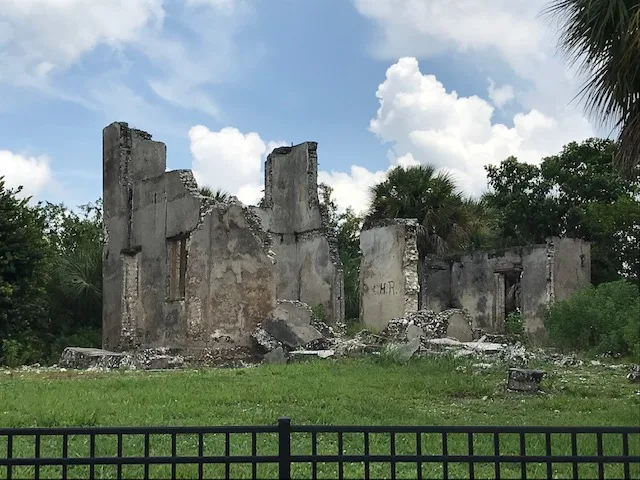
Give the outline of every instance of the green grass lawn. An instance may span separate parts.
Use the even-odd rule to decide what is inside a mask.
[[[539,395],[506,392],[506,367],[496,367],[477,373],[472,360],[416,359],[405,365],[388,364],[376,359],[321,361],[281,366],[261,366],[253,368],[154,372],[49,372],[37,373],[14,371],[8,375],[0,371],[0,427],[240,425],[273,425],[280,416],[289,416],[294,424],[429,425],[605,425],[635,426],[640,424],[640,397],[635,393],[638,388],[625,378],[626,369],[601,365],[575,368],[536,364],[548,372]],[[205,440],[205,454],[224,454],[224,435],[209,435]],[[14,456],[33,456],[33,438],[19,437],[14,440]],[[347,454],[363,453],[363,436],[353,434],[344,436],[344,449]],[[232,454],[250,454],[250,435],[232,435]],[[178,454],[196,455],[198,438],[187,435],[178,439]],[[467,454],[467,436],[459,433],[449,439],[449,454]],[[318,435],[319,453],[337,453],[337,435]],[[116,438],[105,437],[97,439],[96,455],[114,455]],[[259,437],[258,453],[276,453],[277,443],[274,435],[264,434]],[[415,434],[396,438],[397,453],[415,453]],[[88,437],[70,438],[70,454],[88,456]],[[61,455],[60,437],[44,438],[41,455]],[[170,437],[152,438],[151,455],[169,455]],[[292,442],[293,453],[311,453],[309,435],[296,434]],[[389,436],[371,436],[371,453],[389,453]],[[474,453],[493,454],[491,435],[477,435]],[[142,455],[142,437],[125,438],[125,455]],[[423,435],[423,452],[440,453],[441,445],[438,435]],[[527,442],[528,453],[544,454],[544,435],[533,435]],[[553,437],[553,453],[570,453],[570,440],[559,435]],[[621,439],[615,436],[605,438],[604,453],[621,454]],[[518,454],[518,438],[501,437],[501,447],[506,454]],[[398,478],[416,478],[415,465],[398,465]],[[468,474],[467,464],[450,465],[451,478],[465,478]],[[195,478],[196,468],[188,464],[177,468],[179,478]],[[595,454],[595,438],[587,437],[579,447],[579,452]],[[493,465],[477,465],[477,478],[493,477]],[[362,465],[345,465],[346,478],[362,476]],[[390,467],[372,464],[372,477],[388,477]],[[558,478],[571,478],[570,465],[553,465]],[[250,476],[250,466],[232,466],[233,478]],[[502,478],[518,478],[519,468],[502,465]],[[441,475],[441,466],[423,465],[425,478]],[[530,478],[546,476],[546,466],[530,465]],[[150,474],[166,478],[170,467],[152,465]],[[95,467],[99,478],[114,477],[113,467]],[[320,477],[335,476],[335,465],[319,466]],[[607,466],[607,478],[621,478],[621,466]],[[204,473],[216,479],[224,475],[224,470],[207,466]],[[595,466],[582,466],[580,475],[590,479],[596,475]],[[273,466],[260,466],[260,479],[275,475]],[[127,478],[141,474],[142,467],[131,466],[123,470]],[[309,466],[303,465],[293,472],[296,478],[309,477]],[[86,467],[70,468],[70,476],[87,477]],[[631,453],[640,454],[640,438],[630,438]],[[60,476],[58,467],[41,469],[41,475]],[[19,478],[33,475],[33,469],[26,469],[13,474]],[[0,436],[0,457],[6,452],[6,439]],[[640,479],[640,469],[634,464],[631,474]]]

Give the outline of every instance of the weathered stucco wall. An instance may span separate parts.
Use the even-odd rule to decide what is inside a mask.
[[[147,133],[129,129],[125,123],[114,123],[104,129],[104,219],[107,236],[104,255],[103,348],[121,350],[138,347],[207,348],[246,346],[253,328],[275,308],[275,271],[269,251],[269,238],[261,228],[259,219],[248,209],[235,202],[215,204],[198,193],[196,183],[190,170],[165,172],[166,158],[164,144],[152,141]]]
[[[451,308],[451,262],[437,255],[426,255],[419,264],[420,280],[420,302],[419,309],[430,310],[438,312]]]
[[[317,169],[317,143],[306,142],[296,146],[276,148],[268,157],[265,166],[265,197],[259,208],[255,208],[255,213],[261,218],[264,228],[271,234],[273,241],[272,248],[276,257],[277,285],[276,290],[278,299],[301,301],[313,307],[321,305],[329,322],[341,322],[344,318],[344,293],[342,267],[336,246],[327,227],[326,214],[318,200]]]
[[[556,300],[564,299],[590,282],[590,248],[588,243],[578,239],[552,237],[545,244],[511,248],[500,251],[480,251],[454,258],[445,259],[434,256],[423,258],[421,276],[421,308],[439,311],[449,307],[466,309],[473,320],[473,328],[489,332],[502,332],[509,307],[518,306],[523,316],[525,329],[531,333],[544,329],[544,315],[547,305]]]
[[[416,243],[416,220],[398,219],[379,223],[362,230],[360,237],[360,246],[362,253],[360,276],[360,318],[363,323],[378,330],[385,328],[390,320],[418,310],[418,255]]]
[[[585,287],[591,283],[591,252],[590,243],[580,239],[566,238],[553,238],[554,260],[553,267],[554,281],[554,301],[562,301],[569,297],[572,293]]]

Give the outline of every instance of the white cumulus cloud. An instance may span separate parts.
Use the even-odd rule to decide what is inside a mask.
[[[253,12],[251,0],[183,0],[175,3],[162,0],[0,0],[0,82],[35,88],[45,93],[99,110],[103,101],[116,106],[123,104],[122,100],[103,93],[99,102],[91,97],[94,90],[103,92],[122,90],[134,78],[143,78],[152,93],[166,102],[182,108],[198,110],[215,117],[220,113],[217,104],[207,93],[205,87],[222,82],[240,63],[249,61],[253,53],[250,48],[240,57],[235,40],[236,32],[246,17]],[[64,74],[98,47],[103,47],[104,73],[93,72],[91,78],[72,88],[66,84]],[[168,27],[165,18],[170,16],[179,23],[179,28]],[[149,63],[152,68],[135,67]]]
[[[223,128],[219,131],[212,131],[202,125],[196,125],[189,130],[190,147],[193,158],[193,172],[199,184],[209,186],[215,189],[221,189],[237,196],[243,203],[254,204],[263,196],[263,164],[266,156],[275,148],[286,144],[282,141],[263,141],[258,133],[252,132],[244,134],[236,128],[230,127]]]
[[[0,177],[4,177],[5,187],[13,189],[24,187],[19,195],[26,196],[30,196],[37,195],[40,191],[53,182],[53,175],[50,166],[50,159],[46,156],[26,156],[14,153],[7,150],[0,150]]]
[[[505,85],[497,86],[496,85],[492,78],[488,79],[489,83],[488,90],[489,97],[494,104],[499,109],[503,107],[515,98],[514,88],[510,85],[506,84]]]
[[[81,58],[83,54],[103,43],[116,49],[124,44],[138,40],[146,26],[160,26],[164,17],[163,0],[116,0],[93,2],[82,0],[2,0],[0,11],[0,73],[0,80],[24,84],[36,83],[48,74],[64,69]]]
[[[370,121],[370,130],[384,141],[392,143],[392,155],[399,157],[411,155],[411,159],[420,163],[430,163],[450,170],[462,182],[460,186],[470,193],[479,194],[486,186],[485,165],[498,163],[512,154],[523,161],[535,163],[540,161],[542,157],[556,153],[568,142],[587,136],[591,132],[586,122],[568,127],[565,120],[552,117],[534,109],[514,115],[512,127],[491,121],[495,108],[487,101],[477,96],[463,97],[453,91],[449,92],[433,75],[425,75],[420,71],[418,61],[410,56],[401,59],[387,70],[385,81],[380,85],[376,94],[380,104],[376,117]]]

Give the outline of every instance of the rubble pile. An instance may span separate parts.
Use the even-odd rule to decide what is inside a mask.
[[[66,347],[62,354],[58,366],[67,369],[82,369],[100,371],[123,369],[130,370],[154,370],[178,368],[184,366],[186,360],[183,356],[171,352],[164,348],[152,349],[146,349],[135,352],[113,352],[96,348]]]

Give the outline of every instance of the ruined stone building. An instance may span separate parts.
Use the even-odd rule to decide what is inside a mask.
[[[276,293],[278,299],[302,301],[313,308],[320,306],[330,323],[340,322],[344,320],[343,276],[342,267],[335,244],[328,235],[326,211],[319,201],[317,178],[318,166],[316,142],[307,142],[296,146],[276,148],[268,157],[265,166],[265,187],[264,198],[259,207],[253,208],[272,239],[272,248],[276,255],[276,274],[277,278]]]
[[[275,151],[267,160],[265,198],[261,208],[249,208],[236,201],[218,203],[200,193],[190,170],[166,171],[166,147],[143,131],[128,128],[127,123],[113,123],[103,130],[103,192],[106,239],[103,269],[103,348],[117,351],[139,348],[167,347],[180,349],[223,348],[248,345],[250,333],[276,308],[276,298],[301,300],[313,305],[322,304],[331,320],[342,320],[342,270],[323,228],[324,222],[318,205],[316,144],[310,143]]]
[[[577,239],[552,237],[545,244],[510,248],[499,251],[478,251],[462,255],[444,257],[419,253],[417,243],[417,220],[394,219],[376,222],[362,230],[360,241],[363,257],[361,265],[361,320],[376,329],[384,328],[390,319],[423,309],[439,312],[451,308],[465,309],[473,321],[473,329],[489,333],[503,333],[506,315],[519,310],[523,315],[525,330],[532,332],[542,329],[545,309],[553,301],[566,299],[574,292],[590,283],[591,275],[590,243]]]

